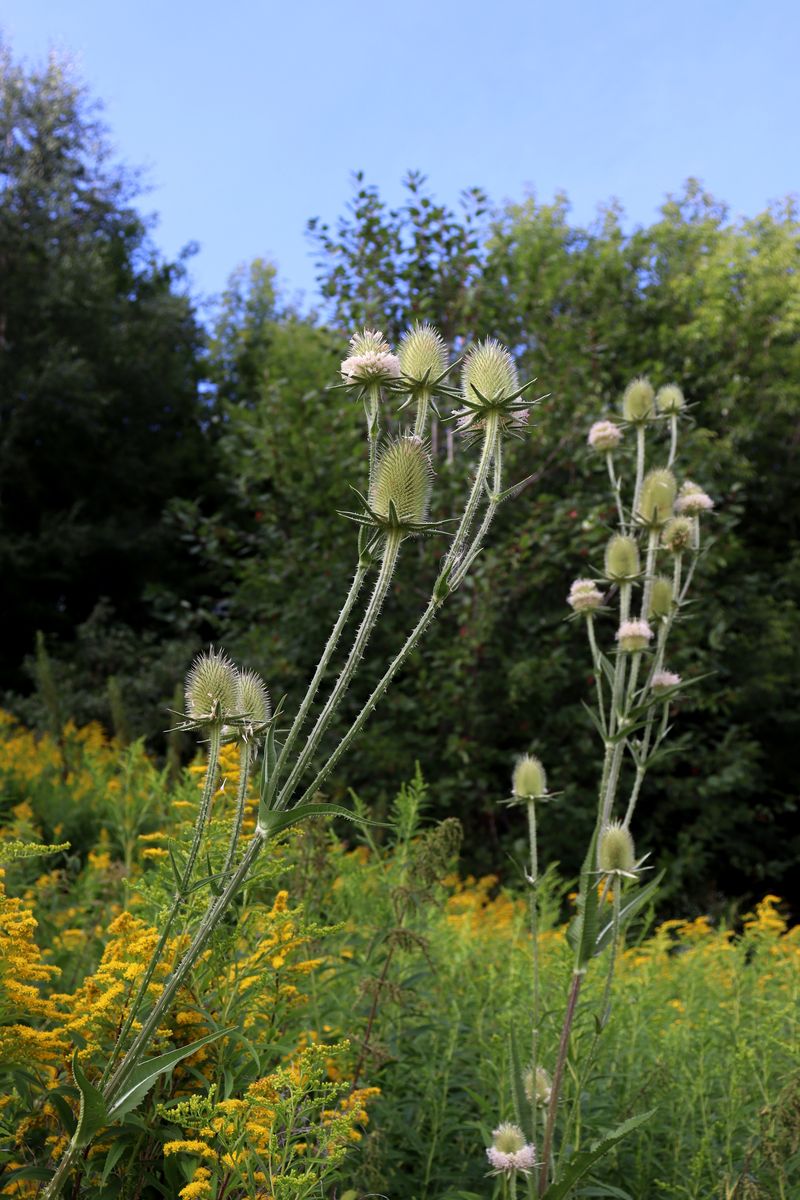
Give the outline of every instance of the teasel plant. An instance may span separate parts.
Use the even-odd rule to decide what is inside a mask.
[[[576,914],[567,931],[574,963],[554,1061],[543,1064],[540,1053],[542,1014],[539,973],[538,887],[541,879],[537,839],[539,815],[556,794],[548,791],[544,766],[530,754],[519,759],[513,771],[511,803],[526,810],[530,855],[526,878],[529,887],[532,952],[531,1037],[524,1053],[516,1029],[510,1036],[511,1088],[516,1124],[501,1126],[487,1152],[496,1174],[504,1174],[508,1194],[559,1200],[572,1196],[577,1185],[621,1139],[653,1114],[636,1115],[588,1147],[577,1149],[581,1096],[589,1082],[597,1044],[610,1017],[613,979],[627,925],[653,901],[661,876],[646,881],[647,856],[637,857],[632,829],[644,780],[670,731],[670,705],[690,685],[667,667],[668,643],[676,622],[683,619],[694,572],[704,552],[700,520],[713,509],[713,502],[700,486],[686,479],[679,488],[675,473],[680,427],[688,409],[681,388],[671,383],[656,392],[647,378],[632,380],[622,396],[622,420],[596,420],[588,434],[589,449],[604,459],[616,508],[617,526],[606,546],[603,565],[593,577],[575,579],[568,592],[569,618],[584,628],[594,676],[594,707],[586,706],[602,746],[595,824],[581,870]],[[570,1058],[571,1037],[587,971],[602,955],[606,957],[602,997],[592,1038],[575,1063]],[[625,438],[633,442],[632,480],[628,485],[619,467],[619,450]],[[562,1086],[567,1068],[574,1081],[572,1104],[562,1105]],[[517,1151],[506,1153],[498,1146],[515,1140]],[[614,635],[601,636],[610,625]]]
[[[189,1044],[160,1055],[146,1057],[179,991],[223,920],[229,923],[234,902],[275,836],[309,818],[326,815],[354,819],[354,813],[321,799],[322,788],[449,597],[461,585],[481,549],[499,505],[516,494],[529,480],[504,488],[503,449],[505,438],[525,434],[531,402],[524,398],[535,381],[520,384],[511,352],[491,338],[473,345],[462,361],[460,387],[451,382],[455,366],[438,331],[426,322],[410,327],[396,355],[380,331],[362,330],[353,337],[336,387],[364,407],[367,439],[366,488],[353,488],[356,504],[341,514],[357,527],[357,556],[352,582],[305,693],[291,721],[284,719],[285,700],[272,707],[266,686],[255,673],[241,670],[218,648],[199,655],[186,681],[185,710],[177,728],[202,735],[207,757],[205,780],[192,838],[185,854],[170,850],[175,885],[173,899],[164,915],[159,942],[128,1007],[115,1049],[98,1078],[90,1080],[76,1050],[71,1066],[81,1106],[75,1131],[41,1196],[54,1200],[81,1165],[101,1130],[128,1117],[158,1080],[186,1056],[232,1031],[220,1028]],[[442,535],[448,539],[426,604],[339,742],[320,757],[320,744],[361,665],[405,543],[416,537]],[[461,514],[447,523],[428,519],[434,473],[426,441],[427,421],[447,405],[467,448],[477,447],[477,462]],[[221,869],[204,871],[204,846],[218,781],[220,747],[231,740],[239,744],[239,781],[229,842]],[[242,835],[247,790],[257,759],[260,763],[258,812],[255,830],[245,841]],[[156,999],[151,998],[152,982],[178,927],[189,930]],[[381,437],[385,408],[397,403],[414,420],[409,432]],[[354,624],[353,641],[323,702],[318,697],[347,627]],[[356,615],[368,576],[374,575],[371,592]],[[195,917],[197,901],[205,892],[208,901]]]

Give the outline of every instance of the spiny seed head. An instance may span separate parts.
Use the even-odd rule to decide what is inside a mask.
[[[239,673],[238,682],[237,709],[237,715],[246,719],[248,723],[257,726],[263,725],[269,720],[271,713],[271,700],[267,689],[261,677],[254,670],[246,670]]]
[[[605,555],[605,574],[609,580],[621,582],[628,581],[636,577],[640,572],[640,565],[639,552],[635,539],[627,535],[617,534],[610,539],[607,545]]]
[[[623,395],[622,408],[624,418],[628,421],[635,423],[640,423],[645,421],[652,415],[654,398],[654,388],[647,377],[642,376],[635,379],[627,386]]]
[[[660,388],[656,395],[656,405],[659,411],[667,415],[674,415],[680,412],[685,405],[685,399],[681,388],[675,384],[668,384]]]
[[[420,523],[425,521],[430,497],[433,472],[431,461],[421,439],[415,436],[402,436],[388,443],[378,458],[370,491],[370,507],[382,518],[388,520],[390,516],[390,501],[393,502],[399,521],[407,523]]]
[[[653,580],[650,598],[649,617],[662,620],[668,617],[672,611],[673,599],[673,582],[665,576],[658,576]]]
[[[623,826],[618,822],[613,822],[605,826],[600,836],[598,852],[598,865],[601,872],[608,873],[620,871],[629,873],[633,872],[636,866],[634,842],[628,829]]]
[[[597,587],[594,580],[582,578],[572,582],[567,599],[568,603],[576,613],[591,613],[595,611],[602,605],[604,597]]]
[[[350,356],[357,356],[371,353],[380,354],[391,354],[391,346],[381,331],[370,330],[365,328],[351,337],[349,350]]]
[[[400,366],[398,357],[391,352],[391,348],[381,332],[366,329],[351,338],[349,355],[341,364],[340,370],[345,383],[352,385],[360,384],[364,386],[390,382],[400,375]]]
[[[493,1144],[495,1148],[503,1153],[512,1154],[522,1149],[526,1144],[526,1139],[520,1127],[512,1123],[502,1123],[493,1133]]]
[[[686,517],[678,516],[667,522],[662,533],[662,541],[664,545],[672,554],[677,555],[684,553],[692,544],[694,530],[692,520]]]
[[[519,387],[518,375],[515,363],[508,349],[495,339],[487,339],[472,347],[465,360],[462,373],[462,392],[465,399],[471,403],[480,403],[478,393],[490,402],[504,398],[516,392]]]
[[[653,469],[646,475],[642,485],[639,506],[639,514],[645,523],[654,527],[660,527],[672,516],[677,490],[677,483],[671,470],[665,468]]]
[[[619,444],[623,436],[621,428],[613,422],[608,420],[601,420],[594,423],[589,430],[588,441],[591,448],[599,451],[608,452],[613,451]]]
[[[192,665],[186,679],[185,696],[187,716],[193,720],[207,723],[220,722],[227,716],[236,713],[238,684],[236,668],[223,651],[215,651],[212,647],[208,652],[200,654]]]
[[[517,761],[513,774],[512,790],[515,797],[521,799],[533,799],[545,796],[547,788],[546,774],[542,764],[539,759],[531,755],[525,755]]]
[[[537,1066],[535,1082],[533,1070],[529,1068],[524,1072],[523,1079],[524,1090],[529,1103],[536,1103],[537,1107],[546,1107],[550,1102],[552,1087],[552,1081],[550,1075],[543,1066]]]
[[[441,377],[448,367],[448,351],[445,342],[435,327],[427,322],[417,322],[403,334],[399,349],[399,359],[402,375],[411,380],[420,381],[427,378],[430,383]]]
[[[638,652],[647,649],[653,636],[653,632],[647,621],[642,619],[633,619],[621,623],[615,635],[620,650],[624,652]]]

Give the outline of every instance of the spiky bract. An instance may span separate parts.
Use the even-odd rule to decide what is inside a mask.
[[[635,379],[627,386],[623,395],[622,406],[623,415],[626,420],[633,423],[641,423],[648,420],[653,413],[654,393],[653,386],[646,377],[642,376]]]
[[[637,577],[640,572],[640,558],[637,544],[634,538],[628,535],[617,534],[613,536],[608,542],[605,553],[605,573],[608,579],[617,582],[627,582]]]
[[[628,829],[618,822],[612,822],[605,826],[600,835],[598,850],[598,865],[601,872],[609,874],[619,872],[627,874],[634,873],[636,866],[635,849],[633,839]]]
[[[671,470],[664,468],[657,468],[649,472],[643,481],[640,498],[638,515],[642,522],[654,528],[659,528],[672,516],[677,492],[677,483]]]
[[[377,461],[369,497],[370,507],[377,516],[388,523],[393,521],[392,509],[400,525],[413,525],[423,523],[426,519],[432,483],[433,471],[430,458],[421,439],[414,436],[404,436],[391,441],[385,446]]]
[[[436,328],[427,322],[415,322],[413,326],[402,335],[398,355],[402,376],[409,381],[420,384],[437,382],[448,370],[448,352],[446,344]]]
[[[656,395],[656,405],[659,411],[666,415],[675,415],[681,411],[685,405],[685,399],[681,388],[675,384],[668,384],[660,388]]]
[[[185,688],[186,712],[190,720],[202,724],[220,723],[227,717],[236,713],[238,686],[238,674],[234,665],[224,652],[211,649],[207,652],[200,654],[193,663],[187,676]]]
[[[661,620],[666,619],[670,615],[673,605],[673,581],[664,576],[658,576],[653,581],[650,596],[650,603],[648,616],[654,619]]]
[[[532,755],[525,755],[517,761],[513,775],[512,789],[514,798],[528,800],[544,797],[547,793],[546,773],[540,760]]]

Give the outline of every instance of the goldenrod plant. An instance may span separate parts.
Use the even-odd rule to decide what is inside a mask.
[[[683,393],[675,383],[656,389],[644,376],[630,382],[621,400],[622,422],[601,418],[589,429],[588,446],[605,460],[619,524],[607,543],[602,569],[594,576],[573,580],[566,600],[586,634],[593,667],[596,706],[589,711],[603,746],[596,819],[581,873],[576,916],[569,931],[574,960],[555,1061],[540,1062],[541,1020],[539,956],[537,813],[550,800],[543,765],[529,754],[519,760],[513,774],[511,803],[526,807],[530,848],[529,882],[533,963],[530,1050],[523,1054],[515,1036],[511,1037],[512,1088],[516,1125],[501,1125],[487,1153],[492,1164],[506,1175],[510,1195],[514,1196],[521,1178],[528,1195],[557,1200],[572,1195],[575,1187],[616,1144],[653,1114],[633,1116],[594,1145],[574,1151],[581,1093],[589,1077],[599,1037],[609,1019],[613,980],[626,925],[650,903],[660,879],[645,881],[647,854],[638,859],[631,830],[644,779],[670,730],[670,705],[688,685],[666,665],[670,632],[683,616],[694,571],[701,553],[701,517],[713,508],[713,500],[696,484],[686,479],[679,488],[675,474],[680,420],[687,411]],[[602,1000],[596,1013],[596,1033],[581,1062],[570,1058],[571,1038],[585,978],[594,958],[607,956]],[[571,1107],[562,1106],[562,1085],[567,1068],[577,1081]],[[619,465],[621,449],[632,436],[635,444],[627,482]],[[506,1152],[499,1147],[518,1139],[520,1151]],[[599,633],[608,629],[605,650]]]
[[[532,383],[520,385],[511,352],[491,338],[475,345],[464,358],[460,390],[447,383],[452,368],[442,339],[432,326],[418,323],[404,335],[398,356],[379,331],[365,329],[354,336],[341,367],[341,389],[365,405],[368,450],[365,492],[354,489],[360,505],[344,514],[358,525],[358,556],[352,583],[298,711],[284,729],[283,701],[272,710],[265,684],[214,649],[198,657],[187,678],[185,713],[179,727],[201,733],[207,747],[205,782],[189,846],[168,848],[175,884],[143,972],[122,1013],[115,1047],[104,1063],[87,1062],[76,1050],[72,1069],[81,1104],[75,1130],[42,1194],[45,1200],[58,1198],[80,1160],[84,1162],[102,1129],[129,1118],[156,1082],[191,1055],[232,1033],[232,1027],[211,1028],[201,1037],[166,1053],[147,1057],[181,990],[275,836],[310,817],[325,814],[352,818],[353,814],[318,799],[329,773],[358,736],[397,673],[448,598],[462,584],[483,543],[499,505],[519,487],[503,488],[503,445],[506,435],[522,436],[531,403],[523,398]],[[445,525],[427,520],[433,471],[425,440],[427,415],[444,401],[458,403],[453,415],[467,445],[479,447],[477,467],[461,514],[454,519],[427,604],[337,746],[320,756],[321,743],[362,662],[363,654],[378,620],[406,540],[445,532]],[[205,852],[222,747],[232,741],[240,748],[240,791],[225,860],[217,867]],[[320,688],[370,574],[375,578],[350,645],[324,703],[317,704]],[[415,415],[412,432],[380,441],[384,405],[399,398]],[[242,838],[245,796],[257,751],[261,759],[258,812],[254,832]],[[302,743],[300,738],[316,704],[316,716]]]

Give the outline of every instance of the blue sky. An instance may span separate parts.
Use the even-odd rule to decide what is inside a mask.
[[[99,0],[3,0],[0,23],[15,56],[39,61],[51,46],[69,51],[93,94],[102,99],[118,155],[130,165],[143,165],[151,187],[141,206],[160,215],[155,240],[168,256],[192,239],[202,246],[191,267],[194,285],[204,296],[219,292],[236,264],[259,255],[274,259],[288,292],[314,300],[313,268],[303,227],[311,215],[334,221],[352,194],[351,171],[360,168],[390,201],[400,198],[400,179],[409,168],[421,168],[438,198],[454,204],[461,189],[477,183],[498,203],[522,198],[527,188],[546,201],[559,189],[568,192],[575,222],[590,222],[599,203],[619,198],[630,225],[652,221],[663,198],[694,174],[736,214],[753,215],[771,200],[800,190],[800,70],[800,3],[796,0],[560,0],[409,0],[368,5],[347,0],[191,0],[142,0],[135,6]]]

